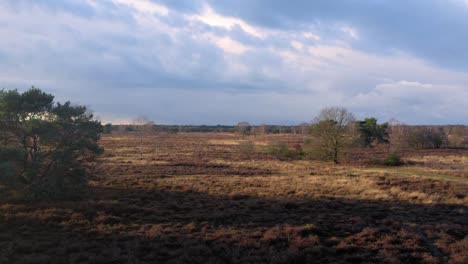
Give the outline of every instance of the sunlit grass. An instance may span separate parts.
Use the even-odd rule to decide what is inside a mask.
[[[385,168],[381,167],[375,168],[369,168],[361,169],[365,172],[382,172],[390,174],[388,176],[406,177],[410,176],[422,178],[433,179],[448,181],[459,182],[464,183],[468,183],[468,179],[463,178],[454,176],[447,175],[430,169],[418,167],[391,167]]]

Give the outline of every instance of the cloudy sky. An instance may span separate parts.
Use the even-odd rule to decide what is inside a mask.
[[[314,0],[284,1],[280,0],[1,0],[0,5],[0,88],[25,90],[33,85],[54,94],[59,101],[69,100],[90,106],[103,121],[124,122],[143,114],[160,124],[230,124],[242,121],[255,123],[293,124],[312,120],[320,109],[327,106],[345,106],[359,118],[374,116],[383,121],[393,118],[412,124],[468,124],[468,0]]]

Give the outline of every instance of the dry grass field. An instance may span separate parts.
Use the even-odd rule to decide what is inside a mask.
[[[258,151],[249,155],[241,151],[244,142],[232,134],[204,133],[171,135],[109,135],[100,140],[106,151],[95,165],[97,170],[87,197],[81,201],[31,203],[10,201],[0,203],[0,263],[461,263],[468,263],[468,151],[456,150],[418,151],[406,153],[404,159],[412,161],[410,165],[399,167],[383,167],[368,165],[364,162],[339,165],[301,160],[279,160],[262,151],[270,142],[282,141],[293,147],[302,140],[300,135],[269,135],[265,137],[249,137]],[[352,154],[362,160],[383,154],[375,150],[365,154],[357,152]]]

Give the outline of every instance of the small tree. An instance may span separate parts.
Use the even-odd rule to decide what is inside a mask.
[[[247,135],[249,135],[251,131],[251,125],[247,122],[239,122],[235,127],[235,131],[240,135],[242,139]]]
[[[389,136],[389,151],[391,154],[400,153],[400,154],[406,149],[409,147],[408,143],[408,139],[410,134],[410,130],[409,126],[394,119],[393,119],[389,122],[389,126],[387,128],[387,132]]]
[[[359,133],[360,144],[365,147],[370,147],[374,143],[388,143],[388,132],[387,134],[388,123],[380,124],[377,123],[377,119],[373,118],[367,118],[362,121],[356,122],[356,126]]]
[[[253,127],[255,137],[256,135],[264,137],[267,131],[267,125],[263,124],[260,125],[255,127]]]
[[[59,198],[75,196],[83,192],[87,182],[86,171],[84,163],[103,151],[97,144],[103,127],[84,106],[74,106],[69,102],[63,103],[54,103],[53,96],[33,87],[24,93],[20,93],[16,90],[6,91],[0,91],[0,133],[2,141],[0,148],[0,182],[11,190],[16,189],[24,190],[36,197]]]
[[[145,147],[144,142],[144,137],[154,131],[155,123],[145,116],[140,116],[136,118],[135,118],[132,123],[135,129],[138,133],[140,141],[140,159],[143,159],[144,152],[143,149]]]
[[[343,153],[344,149],[352,144],[356,136],[355,127],[355,119],[353,115],[344,108],[334,107],[322,109],[319,115],[315,119],[310,132],[311,137],[306,142],[306,150],[311,157],[327,160],[332,160],[333,162],[338,163]]]

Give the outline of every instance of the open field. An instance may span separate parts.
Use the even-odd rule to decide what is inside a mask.
[[[249,137],[260,151],[247,156],[240,152],[242,141],[232,134],[212,133],[185,133],[174,135],[116,135],[104,136],[101,143],[107,151],[96,164],[97,172],[92,180],[89,196],[82,201],[25,203],[9,201],[0,203],[0,263],[468,263],[468,150],[413,151],[405,156],[414,165],[399,167],[382,167],[367,165],[335,165],[328,163],[299,160],[279,160],[261,151],[269,142],[282,141],[293,147],[301,141],[301,135],[270,135],[263,137]],[[363,156],[360,161],[383,154],[376,151]],[[355,153],[356,158],[363,153]]]

